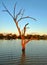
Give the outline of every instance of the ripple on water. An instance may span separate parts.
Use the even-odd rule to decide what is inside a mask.
[[[0,44],[0,65],[47,65],[47,43],[46,45],[47,42],[41,41],[35,41],[37,42],[34,41],[29,43],[26,48],[26,53],[24,54],[21,53],[21,48],[20,43],[19,45],[20,41],[16,40],[18,41],[13,40],[13,42],[11,41],[10,40],[8,44],[8,41],[4,41],[4,43],[1,41],[2,44]],[[39,43],[39,44],[38,45],[38,43]],[[44,43],[45,43],[45,44],[44,45]],[[44,50],[44,51],[43,52],[43,50]],[[19,42],[19,43],[18,43],[18,42]]]

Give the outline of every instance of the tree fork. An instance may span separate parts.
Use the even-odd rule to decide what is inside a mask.
[[[18,13],[18,14],[15,15],[16,3],[15,2],[14,9],[14,14],[13,12],[14,15],[12,15],[5,5],[6,4],[2,3],[5,9],[4,11],[3,9],[3,12],[7,12],[13,19],[13,20],[15,23],[18,30],[20,37],[21,35],[21,40],[22,50],[23,54],[25,51],[25,47],[26,43],[28,43],[31,39],[31,38],[28,40],[26,40],[24,36],[25,36],[26,28],[26,26],[30,23],[25,24],[24,29],[23,27],[24,32],[25,33],[21,34],[21,31],[18,25],[18,22],[24,19],[29,18],[34,20],[37,21],[35,18],[29,16],[25,16],[23,17],[24,12],[22,12],[22,8]],[[19,18],[18,20],[18,18],[19,15],[23,15]],[[21,14],[21,13],[22,13],[23,14]]]

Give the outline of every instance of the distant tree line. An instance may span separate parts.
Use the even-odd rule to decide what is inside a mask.
[[[13,34],[9,33],[11,34],[7,34],[3,35],[5,34],[0,34],[0,39],[7,39],[5,40],[9,39],[8,40],[12,39],[16,39],[17,38],[16,34]]]
[[[0,34],[0,39],[10,40],[11,39],[21,39],[21,38],[20,34],[18,37],[16,34],[10,34],[12,33],[8,34],[5,34],[5,35],[1,33]],[[30,39],[31,37],[31,40],[47,40],[47,35],[28,35],[24,36],[25,38],[26,39]]]

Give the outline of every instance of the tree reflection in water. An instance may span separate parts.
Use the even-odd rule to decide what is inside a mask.
[[[21,56],[21,64],[19,65],[25,65],[26,62],[25,59],[26,58],[25,51],[24,51]]]

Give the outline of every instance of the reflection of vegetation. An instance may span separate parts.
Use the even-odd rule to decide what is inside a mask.
[[[8,40],[13,39],[21,39],[21,38],[20,34],[18,37],[16,34],[10,34],[12,33],[8,34],[5,34],[5,35],[1,33],[0,34],[0,39],[4,39]],[[25,38],[26,39],[30,39],[31,37],[31,40],[47,40],[47,35],[28,35],[24,36]]]

